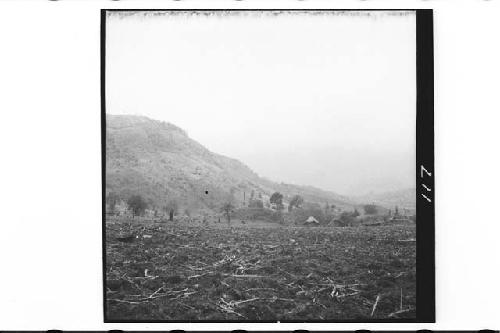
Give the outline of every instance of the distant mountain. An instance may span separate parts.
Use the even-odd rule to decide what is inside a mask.
[[[335,193],[308,186],[301,186],[274,182],[259,176],[240,161],[211,152],[200,144],[190,138],[184,130],[172,124],[147,118],[142,116],[122,115],[106,115],[106,193],[114,192],[125,200],[132,195],[141,194],[152,206],[161,207],[170,199],[176,199],[182,207],[193,210],[218,209],[222,202],[232,196],[239,203],[247,202],[252,192],[257,197],[267,198],[275,191],[281,192],[285,197],[285,201],[295,194],[301,195],[307,202],[335,204],[340,207],[352,207],[354,203],[348,198]]]
[[[415,210],[416,206],[416,188],[409,188],[405,189],[380,193],[375,193],[369,194],[362,196],[356,197],[352,197],[352,199],[360,203],[373,203],[384,207],[390,209],[392,209],[396,206],[403,209]]]

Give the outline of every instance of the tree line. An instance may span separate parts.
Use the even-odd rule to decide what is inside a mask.
[[[143,216],[150,205],[141,195],[137,194],[131,196],[126,200],[126,204],[133,217],[139,216]],[[313,215],[322,220],[328,219],[332,217],[332,212],[336,207],[335,205],[326,203],[323,210],[318,204],[307,203],[308,209],[303,213]],[[268,207],[280,214],[280,221],[284,222],[282,213],[285,207],[283,194],[279,192],[274,192],[269,198],[269,203]],[[229,224],[233,213],[236,209],[234,196],[230,195],[227,200],[223,201],[219,208],[219,212],[225,217]],[[174,217],[179,211],[179,204],[177,200],[172,198],[166,201],[161,210],[167,215],[169,220],[173,221]],[[302,209],[305,202],[303,197],[297,194],[290,198],[287,209],[289,213],[297,209]],[[260,193],[256,196],[252,189],[248,203],[248,208],[264,209],[264,201]],[[119,196],[114,192],[110,192],[106,198],[106,202],[111,213],[114,213],[117,205],[121,200]],[[345,211],[340,214],[339,219],[348,222],[360,215],[359,211],[355,207],[354,211],[348,212]],[[363,205],[364,213],[367,215],[377,214],[377,206],[373,204]],[[188,216],[190,216],[190,211],[187,207],[184,212]],[[155,208],[154,211],[156,216],[158,212]]]

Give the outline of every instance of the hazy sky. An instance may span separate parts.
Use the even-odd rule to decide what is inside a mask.
[[[186,130],[190,136],[214,152],[239,159],[261,175],[273,180],[315,186],[345,194],[362,194],[369,191],[382,191],[414,186],[415,170],[415,116],[416,112],[415,63],[415,17],[413,13],[398,15],[376,12],[367,15],[257,14],[248,12],[242,15],[196,15],[181,13],[174,15],[110,15],[107,20],[106,65],[107,112],[113,114],[138,114],[170,122]]]

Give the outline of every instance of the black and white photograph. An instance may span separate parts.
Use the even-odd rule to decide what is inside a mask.
[[[498,332],[500,310],[500,224],[496,215],[500,185],[499,125],[500,31],[500,2],[469,0],[437,1],[212,0],[40,1],[4,0],[0,2],[0,157],[0,222],[0,332],[28,332],[129,332],[349,332],[360,331],[387,332]]]
[[[434,304],[420,301],[416,286],[434,259],[416,255],[421,236],[428,240],[427,253],[433,253],[433,235],[417,230],[422,226],[433,227],[433,216],[417,212],[417,201],[432,205],[432,181],[417,184],[417,179],[433,176],[432,140],[428,164],[418,163],[417,143],[417,119],[432,118],[432,107],[419,101],[418,44],[417,10],[178,10],[102,10],[103,159],[104,307],[106,322],[280,321],[289,322],[351,321],[417,322],[419,307],[432,311]],[[433,283],[420,284],[419,293],[433,300]],[[432,138],[432,126],[426,129]]]

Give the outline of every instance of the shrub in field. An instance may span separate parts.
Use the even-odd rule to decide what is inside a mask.
[[[223,204],[221,208],[221,211],[226,218],[228,223],[228,225],[231,221],[231,214],[234,210],[234,207],[232,203],[231,202],[227,202]]]
[[[347,226],[352,225],[354,224],[356,215],[355,217],[352,212],[342,212],[339,218],[339,220]]]
[[[300,207],[304,201],[304,200],[300,195],[297,195],[293,196],[289,203],[288,210],[289,212],[293,210],[293,207],[300,208]]]
[[[147,209],[147,204],[145,200],[139,195],[133,195],[128,199],[127,204],[129,208],[133,213],[134,216],[139,216],[143,214],[144,214],[146,207]]]
[[[171,221],[173,221],[174,214],[177,213],[178,209],[178,205],[177,200],[173,199],[170,199],[164,207],[165,208],[163,208],[166,213],[168,213],[170,222]]]
[[[377,214],[378,210],[377,211],[377,206],[373,204],[366,204],[368,205],[364,205],[363,207],[365,214],[370,215],[372,215]]]
[[[115,212],[115,208],[117,204],[120,200],[119,196],[115,193],[114,192],[110,192],[106,197],[106,203],[108,204],[109,212],[113,213]]]
[[[276,208],[279,210],[283,209],[283,196],[282,194],[278,192],[274,192],[269,199],[270,203],[276,205]]]

